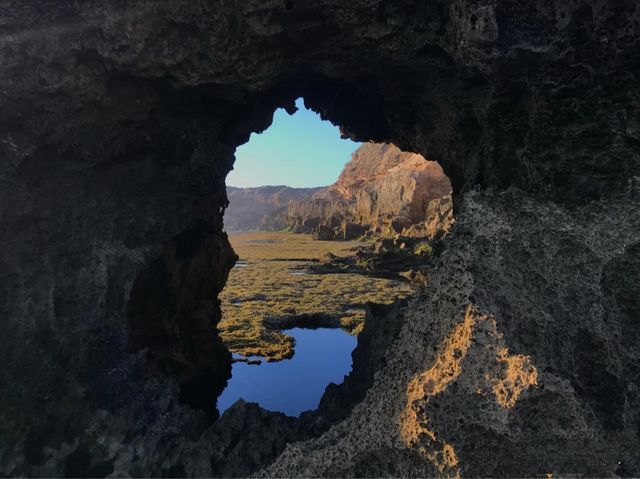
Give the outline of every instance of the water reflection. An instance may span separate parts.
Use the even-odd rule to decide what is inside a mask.
[[[218,399],[218,408],[221,414],[240,398],[248,402],[258,402],[264,409],[282,412],[290,416],[298,416],[301,412],[316,408],[327,385],[332,382],[338,384],[342,382],[345,375],[350,372],[352,363],[351,354],[356,345],[357,339],[340,329],[310,329],[294,328],[285,332],[296,339],[295,354],[292,359],[272,363],[262,362],[259,366],[236,361],[232,366],[232,376],[226,388]]]

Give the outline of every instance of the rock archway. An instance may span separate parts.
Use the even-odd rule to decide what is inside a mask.
[[[178,382],[149,373],[148,354],[158,344],[158,358],[177,358],[197,378],[197,365],[209,346],[187,339],[206,330],[215,314],[215,295],[233,258],[221,230],[225,176],[232,164],[234,147],[268,125],[275,107],[291,107],[297,95],[353,138],[391,142],[439,161],[453,183],[458,222],[431,282],[431,292],[410,305],[397,340],[387,350],[373,386],[347,419],[317,439],[290,446],[265,473],[281,475],[371,475],[407,474],[526,475],[546,472],[639,475],[638,403],[638,277],[640,145],[638,62],[640,11],[636,2],[404,1],[294,1],[204,2],[196,1],[59,3],[34,0],[0,6],[0,224],[0,311],[6,322],[1,338],[0,470],[7,475],[206,475],[235,472],[216,441],[226,433],[209,427],[202,413],[181,402]],[[127,312],[133,284],[144,270],[157,285],[163,266],[170,296],[158,341],[150,341],[143,321],[132,331]],[[450,353],[458,366],[444,389],[416,388]],[[479,326],[468,329],[472,346],[459,358],[450,336],[464,326],[472,309]],[[489,354],[497,356],[489,375],[477,364]],[[205,277],[211,282],[198,291],[184,286]],[[504,392],[509,408],[495,402],[494,386]],[[272,460],[252,457],[254,469]],[[406,423],[409,416],[424,424],[417,429]]]

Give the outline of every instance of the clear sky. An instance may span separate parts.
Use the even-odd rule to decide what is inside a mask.
[[[297,99],[296,106],[300,109],[293,115],[289,115],[283,108],[275,111],[272,125],[261,134],[252,133],[249,141],[237,148],[234,169],[228,175],[226,180],[227,186],[248,187],[270,185],[285,185],[295,187],[325,186],[334,182],[338,177],[345,163],[350,160],[352,154],[361,144],[349,140],[341,139],[338,128],[327,121],[322,121],[317,113],[305,108],[302,99]]]

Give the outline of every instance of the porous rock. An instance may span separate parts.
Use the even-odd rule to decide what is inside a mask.
[[[4,321],[0,344],[0,474],[39,476],[206,476],[247,472],[227,465],[213,437],[196,378],[216,376],[221,388],[231,360],[223,348],[212,351],[218,314],[215,298],[235,257],[221,228],[226,199],[224,179],[232,165],[234,148],[268,126],[276,107],[293,109],[296,96],[339,126],[343,134],[362,141],[388,142],[439,162],[452,184],[456,222],[424,296],[416,297],[364,400],[342,421],[314,440],[292,444],[263,474],[272,476],[419,475],[525,476],[543,473],[640,476],[638,348],[639,143],[640,6],[636,1],[584,0],[561,2],[503,0],[414,2],[401,0],[212,2],[177,0],[157,2],[7,0],[0,7],[0,313]],[[273,461],[272,453],[251,461],[254,468]],[[151,326],[153,308],[160,312],[157,329]]]

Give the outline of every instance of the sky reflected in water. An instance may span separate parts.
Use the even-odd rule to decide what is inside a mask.
[[[290,416],[298,416],[302,412],[316,408],[327,385],[332,382],[338,385],[351,370],[352,362],[351,353],[357,344],[357,338],[339,329],[320,328],[315,330],[298,328],[294,328],[284,332],[296,338],[295,354],[292,359],[272,363],[264,362],[260,365],[250,365],[240,362],[232,364],[232,376],[226,388],[218,399],[218,408],[221,414],[240,398],[248,402],[256,402],[266,410],[282,412]]]

